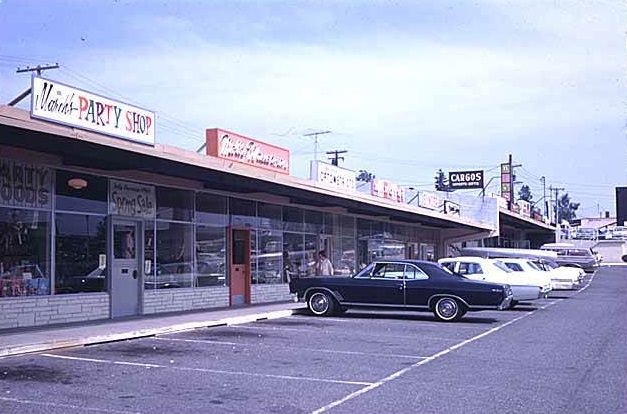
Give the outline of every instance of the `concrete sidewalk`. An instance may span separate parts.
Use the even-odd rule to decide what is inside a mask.
[[[97,321],[61,326],[30,328],[20,330],[16,329],[0,333],[0,357],[53,350],[61,348],[88,345],[151,336],[220,325],[231,325],[250,322],[258,320],[279,318],[291,315],[296,311],[306,308],[303,303],[283,302],[274,304],[222,309],[172,315],[162,315],[143,317],[134,317],[130,319]]]

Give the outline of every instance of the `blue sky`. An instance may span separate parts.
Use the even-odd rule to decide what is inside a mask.
[[[431,190],[435,171],[484,168],[489,179],[510,153],[521,167],[517,178],[531,186],[536,200],[542,197],[541,175],[546,177],[547,184],[566,188],[573,200],[582,203],[578,216],[595,216],[600,209],[614,211],[614,186],[627,184],[625,41],[627,7],[621,0],[431,1],[72,1],[0,0],[0,102],[7,103],[29,85],[29,76],[15,73],[15,67],[58,62],[62,69],[46,73],[50,78],[155,110],[158,114],[158,141],[194,150],[202,144],[204,128],[220,127],[291,149],[293,175],[307,176],[314,149],[313,140],[302,135],[328,129],[333,133],[320,136],[320,159],[326,150],[348,150],[343,166],[354,170],[367,169],[379,177]]]

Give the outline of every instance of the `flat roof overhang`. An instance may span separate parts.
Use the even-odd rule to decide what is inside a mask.
[[[205,188],[255,197],[260,194],[269,195],[286,203],[317,207],[331,211],[344,212],[445,229],[463,229],[480,232],[491,231],[487,225],[418,207],[395,203],[360,193],[346,194],[334,189],[324,187],[315,182],[283,174],[270,172],[243,164],[163,145],[153,147],[79,129],[50,123],[30,118],[29,112],[11,107],[0,106],[0,144],[43,153],[58,157],[64,166],[109,171],[141,171],[202,182]]]
[[[556,228],[543,222],[540,222],[529,217],[523,216],[503,208],[499,208],[499,219],[501,227],[507,227],[522,231],[525,231],[529,233],[544,234],[555,233]]]

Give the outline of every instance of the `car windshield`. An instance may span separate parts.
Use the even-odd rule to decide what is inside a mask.
[[[374,263],[371,263],[368,265],[356,274],[351,277],[355,278],[370,278],[370,277],[375,265]]]
[[[532,269],[537,270],[543,270],[541,266],[540,265],[535,263],[536,262],[528,261],[527,263]]]
[[[513,271],[503,263],[500,261],[495,261],[491,264],[495,267],[507,273],[512,273]]]

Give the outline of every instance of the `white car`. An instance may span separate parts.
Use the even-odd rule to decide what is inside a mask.
[[[550,276],[543,270],[537,267],[530,259],[522,258],[500,258],[499,260],[514,272],[524,272],[531,278],[539,283],[543,294],[546,298],[552,289],[552,281]]]
[[[551,281],[552,289],[557,290],[568,290],[577,289],[582,284],[585,273],[583,269],[574,267],[564,266],[559,266],[555,261],[543,259],[544,260],[532,260],[532,264],[549,274]]]
[[[538,299],[544,296],[541,285],[537,280],[524,273],[518,272],[514,272],[498,260],[475,257],[462,256],[454,258],[446,258],[438,260],[441,265],[456,273],[460,274],[470,279],[502,284],[506,284],[510,285],[513,295],[511,307],[515,306],[519,301],[530,301]]]

